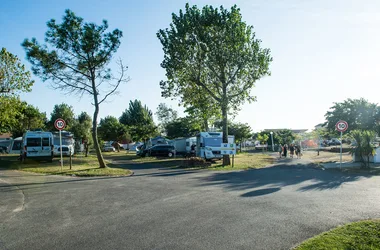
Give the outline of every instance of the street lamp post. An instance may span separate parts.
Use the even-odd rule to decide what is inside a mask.
[[[272,150],[274,153],[274,149],[273,136],[273,132],[270,132],[271,136],[272,146]]]

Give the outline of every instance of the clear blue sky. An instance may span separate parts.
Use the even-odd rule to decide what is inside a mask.
[[[245,21],[255,27],[256,34],[262,41],[262,45],[271,49],[274,61],[271,66],[272,75],[257,82],[252,92],[259,99],[256,103],[244,105],[241,111],[235,120],[249,123],[255,132],[267,128],[311,128],[324,120],[324,115],[334,102],[342,101],[347,98],[364,98],[377,103],[379,99],[380,81],[380,2],[376,0],[305,0],[242,0],[238,1],[226,0],[214,1],[187,1],[200,7],[206,4],[229,7],[235,3],[240,7]],[[102,19],[108,20],[111,29],[120,28],[124,34],[121,46],[115,58],[120,57],[129,67],[130,82],[120,88],[120,94],[112,98],[101,107],[100,117],[111,115],[119,117],[131,99],[139,99],[155,112],[156,108],[160,102],[166,102],[182,113],[182,109],[177,107],[177,102],[163,99],[160,95],[159,81],[165,78],[164,71],[159,67],[164,55],[156,34],[159,29],[168,27],[171,21],[171,13],[185,7],[186,1],[176,0],[127,1],[73,0],[58,1],[46,0],[3,0],[0,9],[0,46],[19,56],[29,68],[24,52],[20,44],[26,38],[36,37],[42,43],[46,29],[46,22],[52,18],[60,22],[65,9],[69,8],[87,21],[100,23]],[[64,102],[73,106],[76,114],[85,111],[92,115],[93,109],[87,96],[80,100],[75,96],[65,96],[60,92],[52,90],[48,83],[34,77],[36,82],[31,93],[22,94],[22,99],[36,106],[49,115],[54,105]]]

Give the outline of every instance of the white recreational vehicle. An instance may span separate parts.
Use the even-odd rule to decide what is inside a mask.
[[[72,133],[65,131],[61,131],[62,141],[62,155],[65,156],[70,156],[70,151],[72,156],[74,153],[74,148],[75,142],[73,138],[74,137]],[[53,139],[54,145],[54,156],[60,156],[60,141],[59,132],[54,132],[53,137],[54,135],[54,141]]]
[[[22,137],[18,137],[12,140],[8,150],[9,155],[10,154],[16,154],[20,155],[21,150],[22,146]]]
[[[46,160],[51,161],[53,160],[53,135],[51,132],[37,131],[28,131],[23,134],[22,140],[22,144],[21,153],[20,157],[23,162],[29,158]]]
[[[191,137],[189,138],[178,138],[171,141],[173,142],[169,143],[174,146],[176,150],[176,154],[183,155],[187,155],[191,153],[191,149],[192,145],[196,145],[196,141],[197,141],[196,137]]]
[[[223,157],[221,153],[221,146],[223,142],[223,133],[221,132],[201,132],[197,135],[196,140],[196,153],[197,157],[201,157],[207,159],[220,159]],[[228,137],[228,143],[234,143],[234,136],[230,135]]]

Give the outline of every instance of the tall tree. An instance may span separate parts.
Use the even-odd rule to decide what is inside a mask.
[[[201,129],[200,123],[191,117],[186,117],[182,118],[178,118],[175,120],[171,122],[166,124],[165,129],[167,137],[171,139],[182,137],[191,137],[196,135]]]
[[[17,57],[9,52],[3,47],[0,52],[0,133],[10,132],[16,129],[15,127],[19,126],[17,118],[21,113],[25,106],[18,96],[19,92],[29,92],[34,82],[31,78],[30,72],[25,69],[25,67]]]
[[[75,139],[83,142],[85,150],[85,156],[87,157],[88,155],[89,147],[92,143],[91,131],[92,125],[92,120],[90,116],[85,112],[82,112],[75,120],[71,128],[72,133],[73,132]]]
[[[235,137],[235,141],[236,143],[240,143],[240,148],[241,150],[241,145],[243,141],[251,137],[252,137],[252,131],[251,127],[247,124],[241,123],[232,123],[230,126],[229,133],[230,135],[234,135]]]
[[[17,117],[20,115],[23,107],[22,101],[18,97],[12,96],[7,96],[3,95],[5,96],[0,96],[0,134],[2,133],[6,133],[11,132],[18,123]]]
[[[101,119],[99,125],[99,136],[102,140],[107,141],[120,141],[127,137],[128,133],[127,128],[125,125],[121,124],[117,118],[112,116],[108,116],[106,117]]]
[[[55,20],[51,19],[47,24],[48,30],[45,35],[46,44],[40,45],[34,37],[31,40],[25,39],[22,45],[26,51],[27,57],[31,63],[33,72],[45,81],[50,80],[55,88],[71,94],[71,93],[78,94],[80,97],[86,94],[90,95],[93,99],[94,111],[93,117],[92,136],[100,168],[106,167],[99,145],[97,135],[97,122],[100,106],[110,96],[116,93],[120,84],[128,81],[130,79],[125,75],[127,68],[123,64],[121,60],[118,61],[119,71],[119,77],[114,77],[110,68],[107,67],[120,45],[120,40],[122,36],[122,32],[116,29],[111,32],[107,32],[108,24],[104,19],[101,25],[83,22],[83,18],[76,16],[74,12],[66,9],[62,24],[57,24]]]
[[[46,115],[46,113],[42,112],[40,112],[38,108],[26,103],[27,102],[22,102],[22,103],[19,107],[19,113],[15,116],[17,121],[17,123],[13,126],[11,131],[13,136],[13,137],[17,137],[22,136],[23,133],[27,130],[40,129],[44,129],[47,120]]]
[[[0,94],[16,94],[22,91],[27,92],[31,91],[31,88],[34,82],[31,78],[30,72],[25,69],[25,67],[18,58],[18,57],[14,55],[9,52],[3,47],[0,52]]]
[[[49,129],[54,130],[55,130],[54,125],[55,120],[59,118],[61,118],[66,121],[66,126],[65,130],[71,131],[71,129],[75,122],[75,115],[73,109],[73,107],[67,104],[63,103],[61,104],[56,104],[54,107],[52,113],[51,111],[51,116],[48,125]]]
[[[137,100],[133,100],[135,101],[130,101],[128,109],[124,111],[119,119],[120,122],[128,127],[133,140],[135,141],[146,140],[153,136],[157,134],[157,126],[154,124],[152,112],[146,105],[142,105],[141,101]]]
[[[163,47],[164,59],[161,65],[166,71],[167,81],[163,81],[159,84],[163,90],[164,96],[180,96],[187,98],[192,96],[187,94],[189,89],[192,90],[197,86],[203,90],[204,95],[216,102],[220,108],[223,120],[223,141],[228,143],[228,111],[237,110],[246,101],[252,102],[256,98],[249,93],[254,86],[255,82],[264,76],[270,74],[269,65],[272,60],[269,49],[261,49],[260,40],[256,39],[253,27],[248,25],[243,21],[239,8],[235,5],[229,10],[222,7],[218,9],[211,6],[206,6],[201,10],[196,6],[191,7],[187,3],[184,11],[180,10],[179,15],[172,13],[172,22],[169,29],[162,29],[158,31],[157,35]],[[226,155],[223,160],[223,165],[230,165],[230,159]],[[196,99],[189,99],[189,103],[197,103]]]
[[[185,112],[189,114],[189,116],[196,118],[201,119],[201,131],[209,131],[209,127],[212,123],[221,118],[220,113],[220,108],[218,104],[213,99],[209,98],[209,96],[204,94],[203,88],[196,85],[193,89],[187,89],[186,95],[184,92],[182,103],[186,107]]]
[[[177,119],[178,115],[178,112],[170,107],[169,107],[164,103],[160,103],[157,108],[156,115],[158,119],[161,132],[164,132],[164,128],[167,126],[165,125]]]
[[[378,105],[361,98],[362,99],[348,99],[340,103],[335,103],[325,115],[327,123],[327,128],[331,131],[335,131],[335,127],[336,123],[340,120],[344,120],[348,122],[349,126],[347,132],[358,129],[363,130],[371,130],[380,133],[380,109]]]

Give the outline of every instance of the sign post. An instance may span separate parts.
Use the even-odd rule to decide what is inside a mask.
[[[221,154],[224,155],[232,155],[232,167],[234,167],[234,155],[236,155],[236,144],[234,143],[222,143],[221,146]]]
[[[340,170],[342,166],[342,136],[343,132],[345,132],[348,128],[348,123],[345,121],[341,120],[337,122],[335,126],[337,131],[341,132],[340,133],[340,143],[341,141],[340,146]]]
[[[55,128],[58,130],[59,130],[60,144],[60,155],[61,161],[60,159],[61,165],[61,172],[63,168],[63,164],[62,147],[62,140],[61,131],[66,127],[66,123],[65,122],[62,118],[58,118],[54,123]]]

